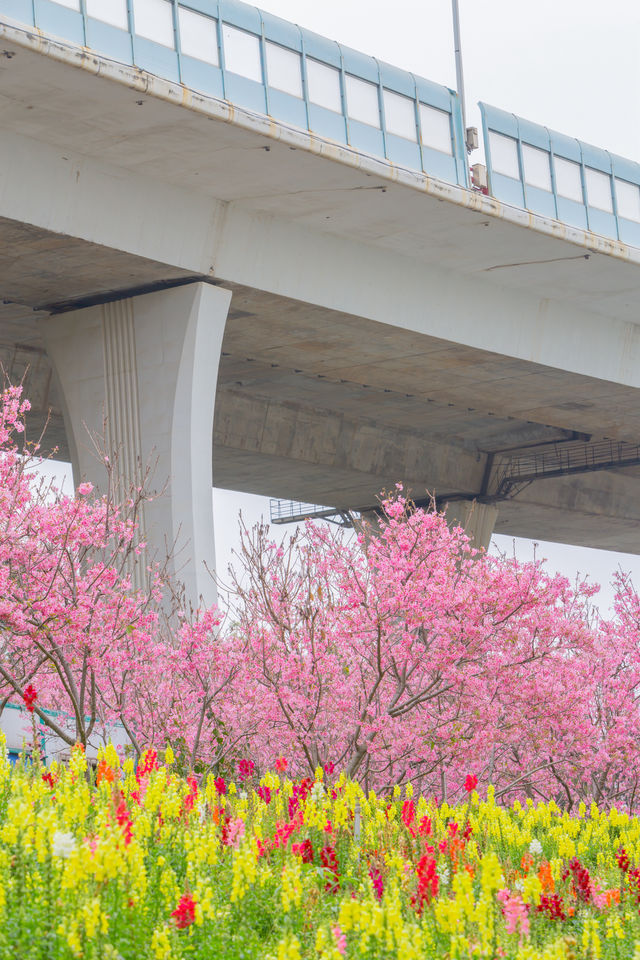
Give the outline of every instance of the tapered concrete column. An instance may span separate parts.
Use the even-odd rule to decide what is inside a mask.
[[[478,503],[474,500],[466,500],[449,503],[445,511],[445,518],[450,528],[461,526],[469,537],[474,547],[488,550],[497,517],[498,511],[496,507],[492,505]],[[353,526],[357,533],[362,533],[366,538],[377,535],[379,528],[379,517],[375,511],[368,511],[354,517]]]
[[[474,500],[452,501],[446,508],[445,517],[450,527],[461,526],[469,537],[474,547],[488,550],[498,513],[498,508],[491,504],[481,504]]]
[[[215,586],[207,570],[215,570],[212,494],[212,442],[214,406],[221,348],[231,292],[209,284],[196,283],[56,315],[41,321],[41,332],[60,384],[75,482],[88,479],[103,493],[107,477],[90,435],[102,435],[106,424],[107,449],[117,454],[118,485],[121,491],[131,482],[138,483],[147,464],[154,466],[150,487],[162,493],[144,508],[141,535],[147,540],[147,559],[161,561],[172,548],[174,574],[185,583],[188,598],[195,604],[215,602]]]

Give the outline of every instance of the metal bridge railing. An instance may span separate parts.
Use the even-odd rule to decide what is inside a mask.
[[[512,456],[499,464],[496,473],[495,492],[493,496],[497,499],[508,497],[514,487],[541,479],[640,465],[640,445],[614,440],[604,440],[590,443],[581,442],[558,444],[542,449],[538,448]]]
[[[270,518],[272,523],[279,524],[301,522],[307,519],[324,519],[336,516],[339,512],[335,508],[303,502],[278,499],[270,499]]]

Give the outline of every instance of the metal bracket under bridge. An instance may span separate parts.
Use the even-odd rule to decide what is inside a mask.
[[[532,483],[536,481],[595,472],[640,466],[640,445],[622,441],[602,440],[593,442],[568,441],[523,449],[488,454],[483,489],[476,493],[468,492],[414,500],[417,506],[439,506],[451,501],[475,499],[483,503],[495,503],[511,499]],[[273,524],[299,523],[309,519],[321,519],[346,527],[351,527],[355,518],[362,513],[379,512],[379,505],[370,505],[357,508],[341,508],[280,499],[270,499],[270,517]]]

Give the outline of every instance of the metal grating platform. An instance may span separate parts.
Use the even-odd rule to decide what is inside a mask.
[[[352,521],[350,512],[346,510],[342,511],[335,508],[296,501],[276,499],[270,499],[270,518],[272,523],[277,524],[298,523],[310,519],[323,519],[341,526],[352,526]]]

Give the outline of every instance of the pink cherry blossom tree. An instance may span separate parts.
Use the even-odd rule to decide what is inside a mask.
[[[136,673],[135,683],[124,684],[115,694],[122,700],[119,714],[133,743],[140,749],[139,744],[156,744],[171,743],[179,749],[187,766],[202,772],[235,757],[238,744],[243,743],[256,726],[239,697],[239,679],[242,651],[233,632],[225,638],[221,637],[222,614],[216,609],[197,611],[188,617],[183,614],[182,622],[166,624],[166,633],[175,639],[156,649],[156,665],[154,670]]]
[[[638,709],[627,704],[617,711],[619,664],[603,654],[608,644],[601,624],[594,623],[590,601],[595,589],[585,582],[572,587],[564,577],[547,575],[540,563],[522,564],[473,550],[461,529],[450,530],[439,513],[414,509],[399,492],[383,502],[383,514],[377,534],[349,541],[343,533],[310,524],[281,547],[270,541],[265,525],[243,533],[242,567],[235,576],[234,616],[246,651],[242,676],[245,703],[260,723],[248,743],[248,751],[268,764],[284,752],[300,773],[330,761],[372,786],[385,787],[407,778],[443,798],[459,788],[469,770],[496,785],[499,796],[522,794],[555,798],[570,805],[578,795],[604,795],[601,780],[617,723],[628,734]],[[598,706],[605,691],[612,717],[605,732]],[[640,604],[630,588],[634,616],[640,621]],[[637,671],[627,675],[626,685],[638,683]],[[628,629],[619,622],[607,630]]]
[[[39,484],[33,471],[34,451],[19,440],[24,437],[23,416],[29,407],[19,388],[9,387],[0,396],[0,693],[8,700],[29,706],[45,727],[69,745],[79,742],[85,745],[99,728],[107,732],[122,723],[137,753],[150,744],[160,745],[180,733],[191,765],[203,758],[208,762],[221,751],[210,730],[218,723],[214,704],[220,689],[232,681],[236,668],[229,660],[233,645],[218,643],[219,618],[215,611],[184,613],[165,599],[179,594],[179,585],[171,583],[162,567],[148,568],[146,589],[133,589],[132,572],[144,545],[137,542],[138,516],[146,495],[143,487],[132,488],[118,503],[113,494],[95,498],[90,483],[80,484],[76,496],[62,496]],[[114,465],[105,457],[107,471]]]
[[[136,539],[144,488],[133,489],[123,500],[95,496],[89,484],[81,484],[74,497],[51,495],[33,476],[30,447],[21,442],[26,404],[18,387],[0,393],[0,699],[24,705],[64,742],[87,744],[96,731],[122,724],[136,752],[169,742],[181,749],[186,766],[203,770],[245,756],[263,768],[288,758],[289,770],[303,776],[319,765],[342,769],[378,790],[406,780],[443,799],[461,793],[468,776],[496,786],[496,797],[552,798],[567,808],[583,798],[637,808],[640,795],[640,599],[628,577],[618,576],[614,614],[604,622],[592,612],[593,587],[548,574],[540,562],[525,564],[475,551],[460,528],[451,530],[438,512],[415,509],[399,489],[383,502],[379,529],[352,536],[311,523],[282,546],[273,543],[264,524],[243,533],[240,568],[226,618],[216,610],[184,611],[178,589],[160,568],[148,569],[145,589],[134,589],[132,573],[141,548]]]

